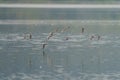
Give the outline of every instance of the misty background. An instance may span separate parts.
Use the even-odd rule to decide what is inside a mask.
[[[34,9],[36,8],[0,8],[0,19],[4,20],[9,19],[21,19],[19,20],[23,19],[25,20],[29,19],[40,20],[57,20],[55,19],[60,20],[119,20],[120,18],[120,9],[110,9],[112,8],[108,9],[83,9],[85,8],[79,9],[57,9],[47,8],[49,9],[40,8]]]
[[[120,3],[120,1],[118,0],[0,0],[0,3],[66,3],[79,4],[92,4],[96,3],[97,4],[102,4],[100,3],[105,4],[108,3],[106,4],[111,4],[118,3],[116,4]]]
[[[120,18],[120,10],[118,7],[117,9],[115,8],[111,9],[113,8],[105,9],[106,8],[99,9],[101,8],[97,9],[95,9],[89,8],[91,9],[84,8],[86,9],[82,8],[73,9],[71,8],[58,8],[60,9],[54,8],[0,8],[0,20],[15,20],[13,19],[22,20],[20,19],[25,20],[29,20],[27,19],[34,20],[119,20]],[[17,4],[17,3],[21,4],[25,3],[24,4],[28,3],[27,4],[31,3],[30,4],[34,3],[32,4],[119,4],[120,1],[118,0],[0,0],[0,4]]]

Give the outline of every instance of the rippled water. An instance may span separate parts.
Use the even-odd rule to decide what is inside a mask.
[[[3,80],[119,80],[120,78],[120,63],[119,65],[120,59],[120,53],[119,55],[120,43],[119,24],[115,22],[103,22],[92,22],[70,21],[63,21],[65,22],[54,21],[46,23],[47,22],[42,21],[41,23],[36,25],[34,24],[26,25],[28,24],[15,24],[9,25],[5,24],[0,26],[0,79]],[[54,30],[54,29],[59,28],[58,32],[56,32],[54,36],[48,40],[47,44],[44,50],[42,49],[42,45],[48,36],[50,32]],[[31,33],[32,35],[32,39],[24,39],[24,35]],[[64,32],[61,32],[62,29],[67,26],[70,26],[70,28]],[[81,30],[82,26],[83,27],[85,28],[85,31],[82,35]],[[96,36],[91,40],[90,39],[92,35]],[[100,39],[98,41],[98,35],[100,35]],[[68,40],[65,40],[67,36]]]

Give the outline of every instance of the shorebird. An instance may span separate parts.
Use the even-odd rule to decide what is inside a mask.
[[[90,39],[91,40],[93,40],[95,37],[95,40],[100,40],[101,36],[100,38],[100,35],[92,35]]]
[[[24,39],[32,39],[32,34],[30,32],[29,34],[25,34],[24,37]]]
[[[82,33],[84,33],[84,28],[82,26]]]
[[[69,36],[68,38],[67,36],[65,40],[69,40]]]
[[[64,27],[63,31],[62,29],[61,32],[63,32],[71,27],[69,25],[68,27]]]
[[[54,32],[58,32],[59,30],[59,28],[56,28]]]
[[[101,35],[98,35],[98,39],[99,41],[101,37],[99,36]]]
[[[54,34],[54,32],[50,32],[48,38],[47,36],[48,41]]]
[[[29,39],[32,39],[32,34],[30,32],[29,37]]]
[[[90,40],[94,40],[92,39],[96,37],[94,36],[93,34],[90,39]]]
[[[49,33],[48,38],[47,36],[47,40],[48,40],[55,35],[53,34],[57,32],[58,32],[59,29],[57,27],[56,29]]]
[[[42,49],[46,49],[45,48],[47,44],[45,43],[42,44]]]

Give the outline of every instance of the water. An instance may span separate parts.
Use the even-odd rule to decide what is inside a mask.
[[[8,7],[6,7],[3,5],[4,6],[0,8],[0,20],[120,20],[120,10],[119,5],[107,5],[109,6],[103,5],[75,5],[76,4],[70,5],[62,5],[61,7],[60,3],[58,6],[57,4],[51,5],[50,4],[47,6],[43,4],[43,6],[43,8],[38,6],[42,6],[42,5],[37,5],[33,4],[35,5],[30,4],[26,5],[27,4],[21,4],[17,5],[13,4],[14,5],[10,4],[12,5],[5,5],[8,6]],[[10,7],[11,8],[7,8],[9,7]],[[51,7],[49,8],[46,7]],[[0,6],[2,6],[1,4]],[[31,6],[33,7],[30,7]],[[58,8],[55,8],[56,7]],[[114,8],[111,8],[112,7]]]
[[[29,24],[24,23],[18,21],[17,20],[15,25],[13,20],[9,24],[9,21],[5,21],[5,24],[0,24],[0,79],[3,80],[119,80],[120,78],[120,63],[119,65],[120,59],[119,49],[120,47],[120,36],[119,25],[120,27],[119,21],[99,21],[101,20],[96,21],[68,20],[39,20],[37,21],[33,21],[33,23]],[[57,28],[59,29],[57,33],[48,41],[46,46],[44,50],[42,49],[42,45],[51,31],[52,31]],[[32,35],[32,39],[24,39],[25,34],[29,34],[30,32]],[[70,28],[62,33],[61,31],[65,26],[70,26]],[[81,30],[82,26],[83,27],[85,28],[85,31],[82,35]],[[92,34],[96,37],[92,40],[90,40]],[[100,40],[96,39],[99,34],[100,36]],[[67,36],[68,40],[65,40]],[[27,22],[29,23],[29,19]]]

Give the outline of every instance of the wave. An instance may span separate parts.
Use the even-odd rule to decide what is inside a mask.
[[[40,73],[36,74],[27,74],[23,73],[11,74],[11,75],[7,77],[3,77],[2,80],[17,80],[15,79],[24,80],[45,80],[43,79],[48,80],[65,80],[63,79],[72,80],[119,80],[120,78],[120,73],[116,73],[106,74],[102,73],[104,74],[94,74],[90,73],[92,74],[86,73],[76,73],[77,75],[76,77],[72,72],[70,73],[66,73],[68,72],[64,73],[60,74],[62,73],[54,74],[50,72],[41,71]]]

